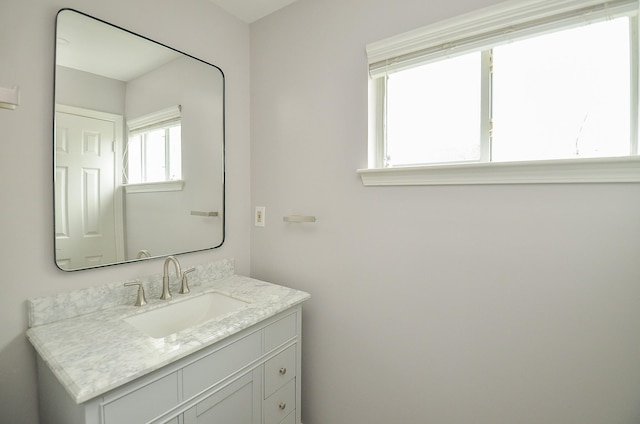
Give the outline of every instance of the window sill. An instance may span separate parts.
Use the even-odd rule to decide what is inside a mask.
[[[175,191],[179,191],[183,190],[185,182],[184,180],[173,180],[171,181],[154,182],[146,183],[124,184],[123,186],[127,194],[136,193],[161,192]]]
[[[584,183],[607,183],[640,182],[640,156],[630,157],[532,161],[432,165],[375,169],[371,168],[357,170],[364,186],[399,186],[422,185],[462,185],[527,184]]]

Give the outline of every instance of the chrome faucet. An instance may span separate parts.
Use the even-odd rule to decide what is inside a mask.
[[[163,290],[160,299],[166,300],[171,298],[171,295],[169,285],[169,272],[168,267],[170,262],[174,263],[177,278],[181,278],[182,274],[180,265],[177,259],[173,256],[168,256],[164,262],[163,285]]]

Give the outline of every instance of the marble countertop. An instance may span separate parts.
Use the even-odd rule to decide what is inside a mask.
[[[301,291],[234,274],[215,280],[201,282],[191,288],[191,293],[186,295],[175,294],[171,300],[164,301],[147,296],[148,304],[142,307],[137,307],[132,304],[118,305],[49,323],[33,326],[27,332],[27,337],[43,359],[77,403],[82,403],[162,367],[279,313],[308,299],[311,295]],[[127,323],[122,319],[209,292],[219,292],[250,303],[242,309],[160,339],[151,338]]]

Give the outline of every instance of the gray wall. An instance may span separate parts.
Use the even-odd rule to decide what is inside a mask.
[[[86,1],[80,0],[1,0],[0,5],[0,86],[20,85],[21,105],[14,111],[0,109],[0,138],[4,150],[0,157],[0,221],[3,246],[0,257],[1,278],[0,315],[0,423],[33,424],[38,422],[35,364],[35,355],[24,335],[27,326],[26,299],[79,288],[132,279],[137,276],[161,272],[162,260],[92,270],[66,273],[56,269],[53,258],[52,151],[54,29],[56,11],[63,7],[72,7],[151,38],[221,67],[226,74],[227,94],[227,212],[230,217],[227,222],[228,237],[222,249],[180,256],[181,263],[188,266],[223,258],[235,258],[238,273],[249,274],[250,205],[249,188],[249,27],[228,15],[206,0],[135,0]]]
[[[56,73],[56,89],[57,95],[56,102],[61,105],[77,107],[115,114],[124,116],[126,92],[126,85],[124,82],[61,66],[57,66]],[[95,92],[104,93],[99,96],[94,95]]]
[[[367,164],[367,74],[364,44],[496,2],[489,0],[426,1],[422,0],[299,0],[295,4],[251,26],[251,168],[252,206],[266,206],[266,228],[251,228],[251,275],[309,291],[313,298],[304,306],[303,357],[303,420],[304,424],[469,423],[569,424],[640,423],[640,184],[417,187],[364,188],[355,171]],[[293,213],[317,215],[317,224],[284,224],[281,216]]]

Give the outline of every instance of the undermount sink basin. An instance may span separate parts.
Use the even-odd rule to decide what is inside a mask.
[[[147,311],[123,320],[153,338],[162,338],[177,332],[197,325],[212,319],[241,309],[249,303],[216,292],[193,297],[158,309]]]

